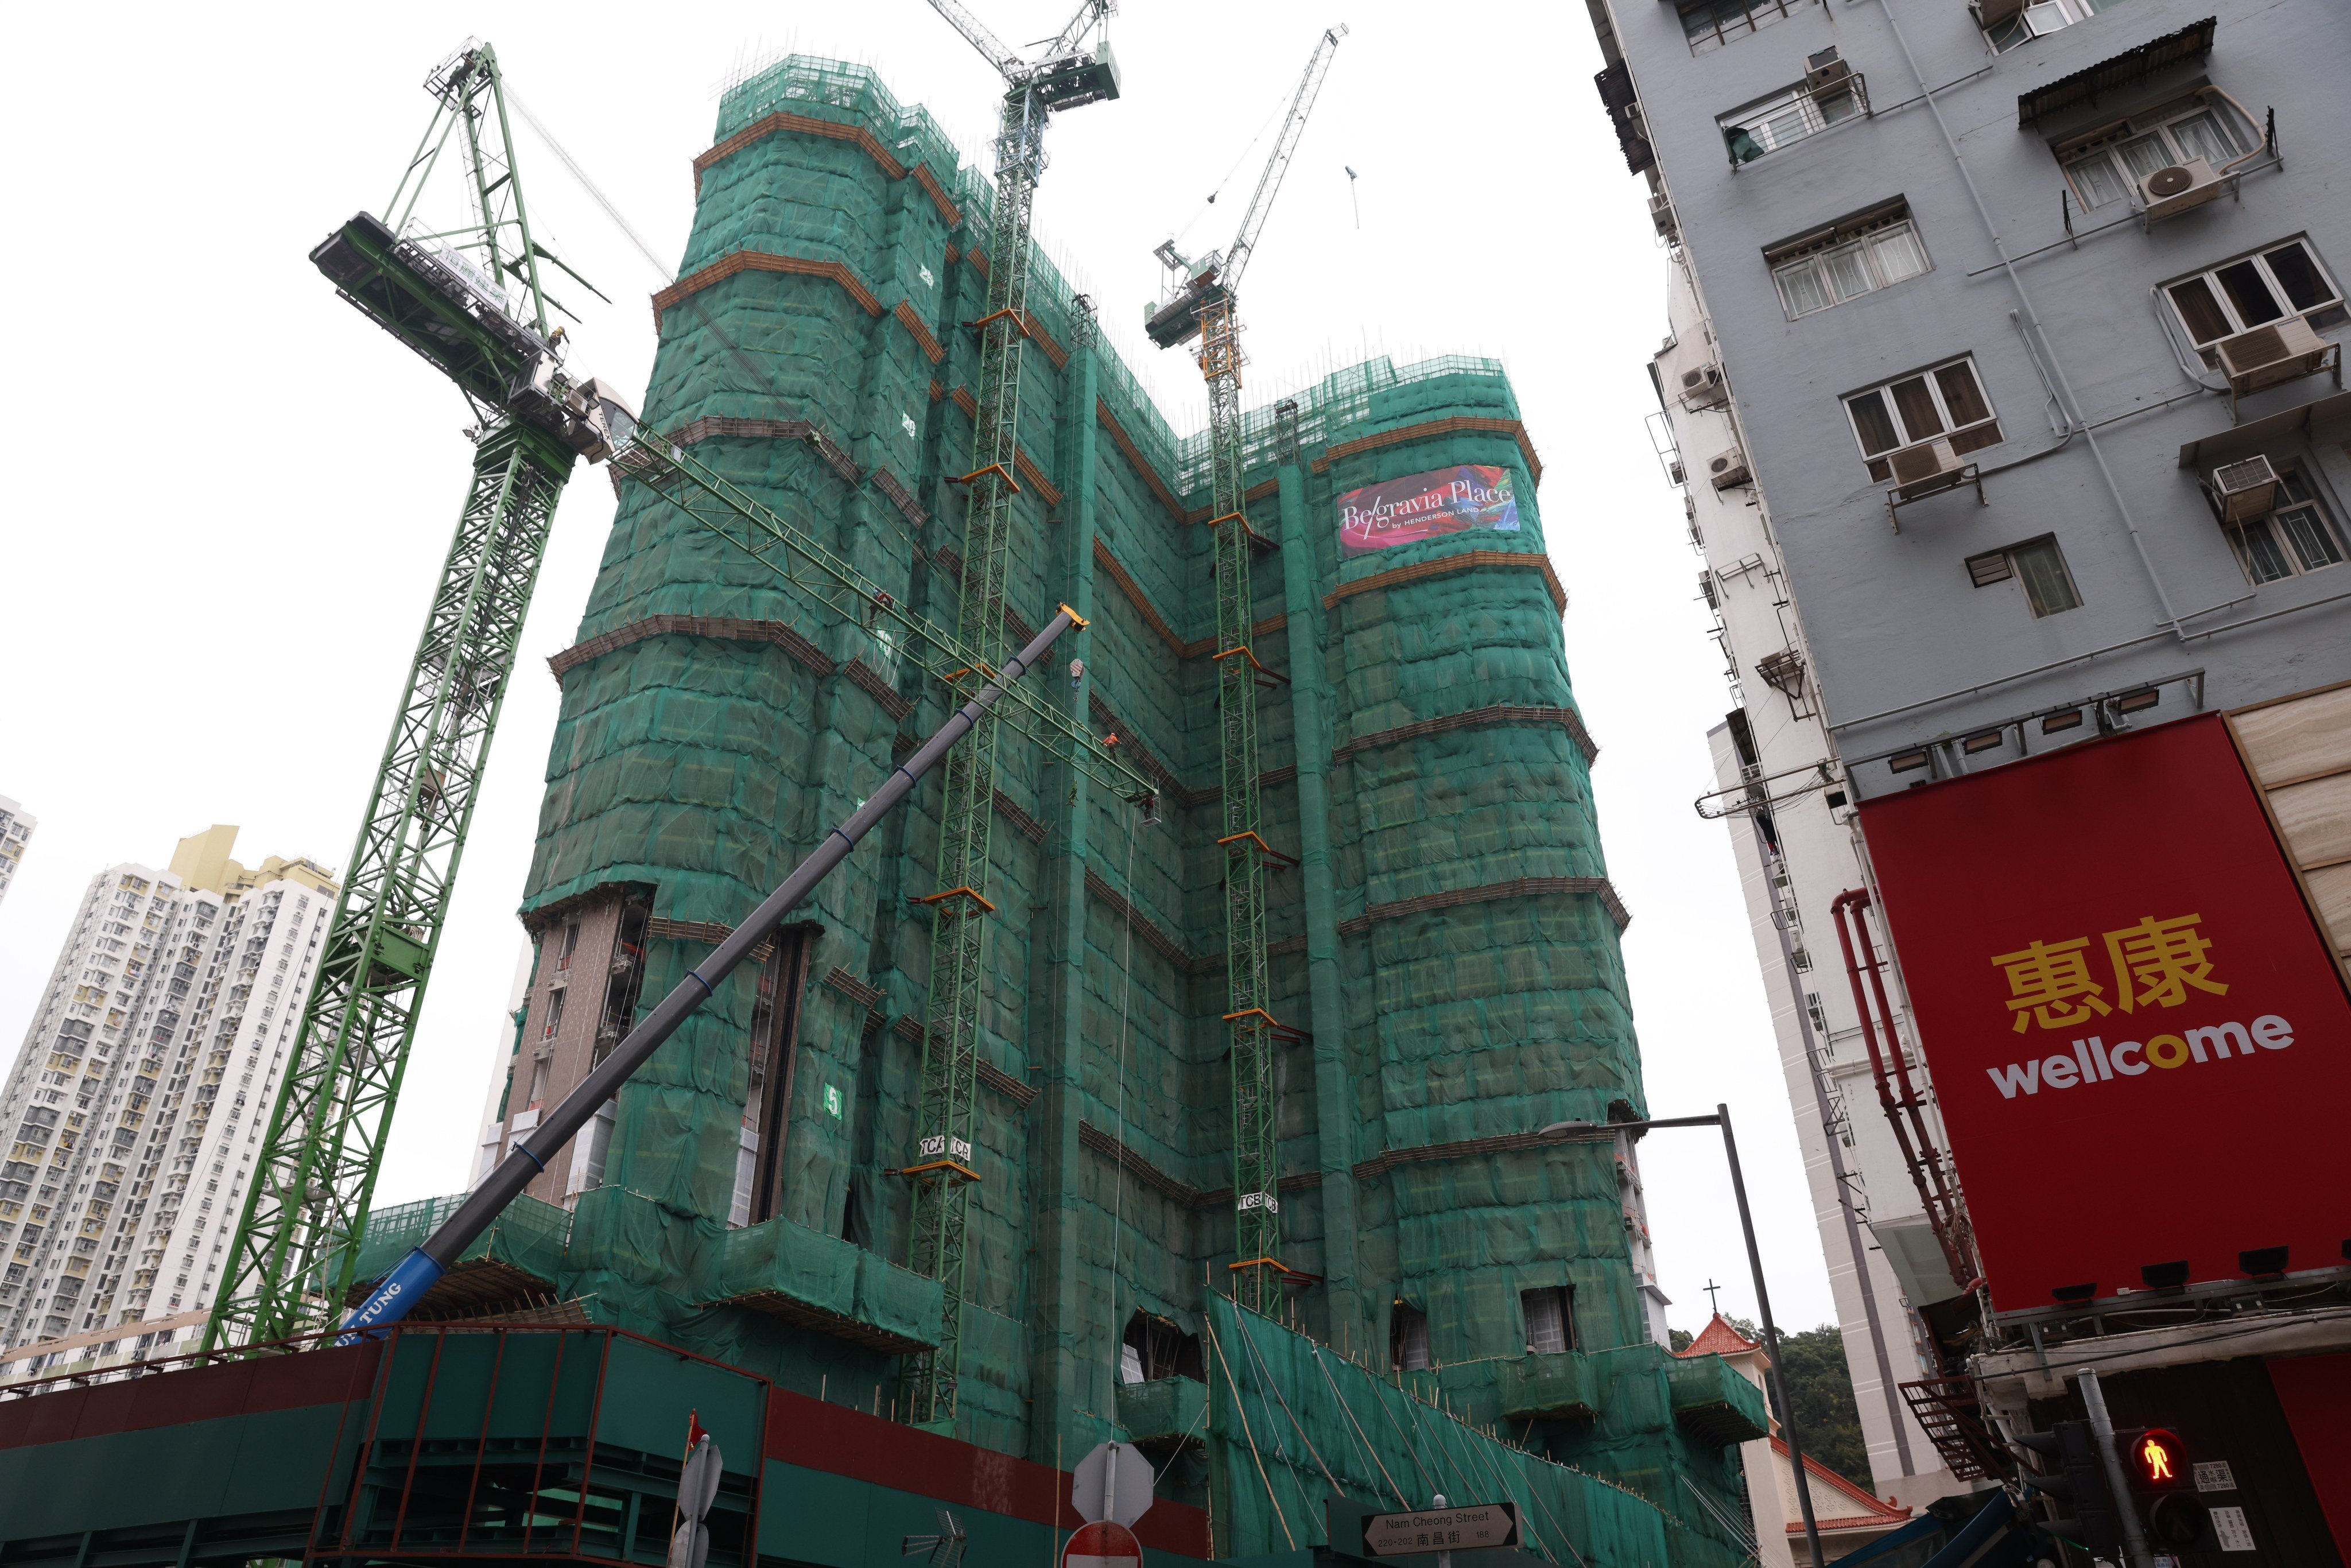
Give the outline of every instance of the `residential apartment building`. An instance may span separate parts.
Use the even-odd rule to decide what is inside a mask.
[[[2318,1415],[2351,1397],[2351,1326],[2330,1315],[2350,1286],[2320,1109],[2351,1088],[2339,1051],[2292,1048],[2351,1034],[2351,588],[2344,498],[2351,494],[2351,405],[2339,379],[2351,218],[2334,189],[2351,31],[2325,0],[2191,5],[2177,0],[1587,0],[1606,63],[1599,91],[1667,246],[1670,338],[1656,362],[1667,473],[1681,488],[1733,689],[1698,806],[1734,835],[1879,1490],[1910,1503],[2012,1466],[1999,1440],[2085,1408],[2074,1361],[2098,1364],[2116,1420],[2173,1423],[2235,1478],[2209,1501],[2239,1561],[2328,1561],[2311,1474],[2271,1457],[2309,1452]],[[2194,1201],[2134,1163],[2210,1147],[2231,1126],[2233,1203]]]
[[[26,812],[17,801],[0,796],[0,899],[5,899],[31,836],[37,825],[37,819]]]
[[[223,1256],[244,1202],[258,1143],[287,1060],[339,890],[315,862],[272,857],[252,869],[228,858],[237,830],[221,825],[183,841],[167,869],[120,863],[92,878],[0,1101],[0,1134],[8,1139],[0,1190],[0,1353],[70,1338],[95,1357],[120,1354],[122,1334],[101,1346],[102,1331],[202,1312],[217,1293]],[[26,1375],[23,1360],[0,1366],[0,1376]]]

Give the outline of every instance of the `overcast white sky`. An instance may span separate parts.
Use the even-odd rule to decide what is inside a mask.
[[[754,5],[712,1],[686,7],[413,4],[385,11],[147,6],[111,15],[100,72],[22,71],[0,104],[12,159],[5,402],[15,442],[0,550],[0,786],[41,821],[0,921],[0,1048],[14,1052],[89,876],[120,860],[163,864],[178,838],[218,821],[243,826],[238,858],[306,854],[342,869],[469,469],[457,393],[333,295],[305,256],[353,210],[381,208],[428,116],[424,73],[468,35],[494,42],[513,89],[672,267],[691,221],[691,159],[711,144],[718,91],[738,73],[794,49],[874,65],[904,102],[925,104],[970,154],[983,146],[994,99],[991,73],[921,0]],[[1729,706],[1680,515],[1640,423],[1654,401],[1644,367],[1664,333],[1665,261],[1590,84],[1600,60],[1581,5],[1128,2],[1112,26],[1126,96],[1056,121],[1038,230],[1180,431],[1200,423],[1197,371],[1141,338],[1160,239],[1222,245],[1320,27],[1343,19],[1347,37],[1248,279],[1251,405],[1371,354],[1489,354],[1507,361],[1546,474],[1541,496],[1550,549],[1572,597],[1565,633],[1580,705],[1604,751],[1595,774],[1611,873],[1635,916],[1625,942],[1653,1111],[1735,1110],[1782,1322],[1810,1325],[1833,1313],[1727,834],[1688,804],[1710,784],[1704,735]],[[514,912],[528,864],[559,692],[542,661],[571,642],[613,507],[603,476],[582,470],[563,499],[377,1196],[384,1203],[460,1190],[520,938]],[[652,362],[651,267],[524,126],[523,172],[540,235],[618,303],[582,310],[573,366],[640,392]],[[1644,1145],[1654,1233],[1677,1326],[1702,1323],[1710,1276],[1729,1312],[1754,1310],[1719,1148],[1708,1133],[1665,1133]],[[89,16],[53,6],[17,14],[12,53],[23,59],[89,58]],[[1012,44],[1056,32],[1075,0],[973,0]]]

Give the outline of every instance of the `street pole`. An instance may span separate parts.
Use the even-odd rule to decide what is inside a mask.
[[[1769,1371],[1780,1406],[1782,1426],[1788,1445],[1812,1568],[1825,1568],[1798,1428],[1782,1366],[1780,1349],[1729,1111],[1726,1103],[1719,1103],[1716,1116],[1721,1132],[1750,1263],[1769,1361]]]
[[[2140,1521],[2127,1477],[2116,1449],[2114,1429],[2095,1372],[2087,1366],[2077,1369],[2076,1376],[2097,1450],[2109,1484],[2126,1553],[2133,1568],[2152,1568],[2153,1557]]]
[[[1722,1135],[1761,1317],[1771,1385],[1776,1394],[1782,1433],[1787,1442],[1813,1568],[1825,1568],[1798,1427],[1781,1367],[1778,1343],[1755,1234],[1727,1104],[1719,1103],[1716,1114],[1599,1124],[1566,1121],[1547,1124],[1540,1132],[1587,1131],[1630,1134],[1656,1128],[1719,1126]]]

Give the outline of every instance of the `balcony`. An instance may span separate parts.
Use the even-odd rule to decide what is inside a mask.
[[[420,1321],[476,1314],[543,1300],[556,1293],[572,1218],[568,1211],[528,1196],[517,1197],[407,1315]],[[380,1209],[371,1215],[358,1254],[349,1303],[363,1301],[369,1288],[453,1214],[465,1195],[460,1194]]]
[[[716,1286],[705,1304],[733,1304],[886,1354],[905,1354],[936,1345],[943,1310],[942,1286],[854,1245],[780,1218],[727,1232],[715,1271]]]
[[[1118,1420],[1128,1428],[1131,1442],[1162,1458],[1189,1440],[1199,1440],[1205,1426],[1206,1385],[1189,1376],[1175,1375],[1140,1383],[1121,1383],[1116,1391]]]
[[[1600,1386],[1586,1358],[1579,1352],[1531,1354],[1501,1366],[1499,1385],[1504,1415],[1512,1419],[1590,1420],[1597,1415],[1603,1402]]]
[[[1672,1358],[1667,1369],[1673,1416],[1694,1437],[1717,1448],[1767,1437],[1771,1424],[1761,1391],[1718,1355]]]

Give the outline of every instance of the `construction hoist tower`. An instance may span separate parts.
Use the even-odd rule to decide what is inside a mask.
[[[1006,652],[1004,591],[1016,482],[1015,472],[1035,187],[1044,167],[1043,131],[1049,114],[1119,96],[1118,78],[1105,37],[1081,47],[1112,11],[1111,0],[1085,0],[1063,31],[1029,61],[1008,47],[954,0],[930,3],[1002,76],[1007,85],[995,146],[995,199],[987,258],[987,302],[978,320],[979,359],[970,471],[951,481],[967,490],[962,581],[955,639],[977,663],[952,676],[950,701],[963,701],[999,670]],[[987,920],[995,908],[987,897],[998,723],[989,716],[946,759],[936,891],[926,896],[934,919],[914,1155],[902,1172],[914,1183],[913,1269],[943,1282],[943,1318],[938,1346],[912,1359],[906,1375],[909,1420],[938,1430],[953,1428],[960,1357],[969,1187],[979,1179],[974,1145],[978,1018]]]
[[[570,271],[533,237],[516,165],[499,66],[489,45],[468,42],[425,80],[436,108],[382,218],[359,214],[311,253],[344,297],[454,381],[474,411],[475,473],[392,727],[274,1110],[207,1332],[204,1348],[274,1340],[324,1326],[343,1302],[504,695],[558,501],[578,455],[600,460],[633,431],[634,416],[607,386],[566,376],[539,262]],[[444,156],[461,163],[467,185],[464,219],[438,231],[418,222],[418,200]]]
[[[1218,704],[1220,721],[1224,879],[1236,1235],[1234,1296],[1244,1306],[1268,1311],[1279,1298],[1278,1104],[1274,1051],[1282,1028],[1270,1012],[1265,930],[1265,873],[1277,854],[1261,833],[1257,691],[1264,672],[1252,649],[1251,555],[1257,540],[1246,515],[1240,346],[1235,294],[1345,27],[1326,30],[1313,51],[1234,241],[1227,250],[1193,262],[1165,242],[1155,252],[1168,271],[1171,298],[1147,311],[1146,332],[1162,349],[1200,337],[1198,361],[1208,392]]]

